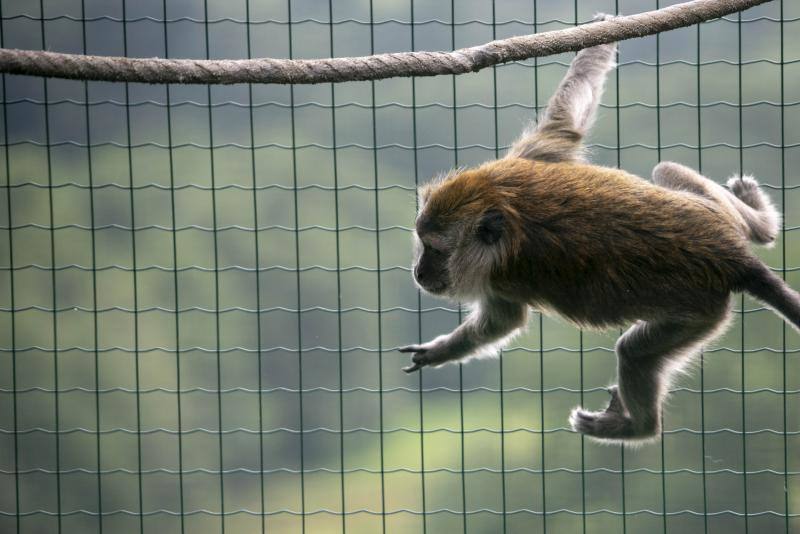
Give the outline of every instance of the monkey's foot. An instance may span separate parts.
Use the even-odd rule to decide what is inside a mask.
[[[625,410],[619,394],[618,386],[610,386],[608,389],[611,399],[605,411],[593,412],[588,411],[576,407],[570,414],[569,422],[573,430],[597,439],[604,440],[645,439],[652,437],[656,434],[656,430],[637,428],[630,417],[625,414]]]
[[[758,182],[753,178],[749,176],[733,176],[727,181],[727,185],[735,196],[754,209],[758,209],[762,205],[761,194]]]
[[[634,436],[632,422],[629,418],[615,411],[607,410],[599,412],[594,412],[586,411],[580,408],[576,408],[571,412],[569,420],[571,426],[574,431],[582,433],[589,436],[601,439],[620,439],[629,438]]]

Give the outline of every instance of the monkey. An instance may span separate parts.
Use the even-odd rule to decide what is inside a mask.
[[[583,141],[595,119],[607,75],[615,66],[616,43],[585,48],[576,55],[539,119],[522,133],[504,157],[472,168],[455,169],[420,187],[413,236],[414,247],[413,278],[418,287],[431,294],[467,303],[472,313],[453,331],[425,343],[398,348],[401,353],[411,353],[412,364],[402,369],[408,373],[424,368],[495,354],[526,326],[529,307],[556,315],[583,329],[628,328],[615,343],[617,384],[608,388],[611,398],[605,410],[589,411],[577,406],[568,417],[573,430],[602,442],[642,443],[660,436],[662,405],[672,378],[699,349],[723,333],[731,318],[731,294],[746,292],[777,312],[794,327],[800,329],[800,296],[757,257],[749,244],[771,245],[780,231],[780,214],[752,176],[734,176],[723,186],[679,163],[661,162],[653,168],[652,182],[615,168],[588,163]]]

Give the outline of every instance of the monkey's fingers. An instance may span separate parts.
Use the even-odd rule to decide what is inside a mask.
[[[420,345],[411,345],[398,348],[397,351],[403,353],[424,353],[428,349],[426,349]]]
[[[413,364],[406,367],[402,368],[403,371],[407,373],[411,373],[425,367],[425,363],[413,363]]]

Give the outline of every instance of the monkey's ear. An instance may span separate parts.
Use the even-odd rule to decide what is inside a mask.
[[[502,212],[498,210],[492,209],[484,213],[479,224],[477,232],[477,236],[484,244],[494,244],[501,238],[504,231],[505,223],[505,218]]]

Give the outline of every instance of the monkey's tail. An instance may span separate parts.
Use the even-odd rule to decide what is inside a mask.
[[[733,176],[728,180],[727,184],[731,192],[740,202],[735,202],[735,207],[747,224],[747,237],[753,242],[764,245],[773,244],[780,230],[780,215],[768,196],[761,191],[757,181],[751,176],[744,175],[740,176]]]
[[[777,312],[798,331],[800,331],[800,294],[787,285],[785,281],[780,278],[765,265],[759,262],[746,279],[743,287],[745,291]]]

